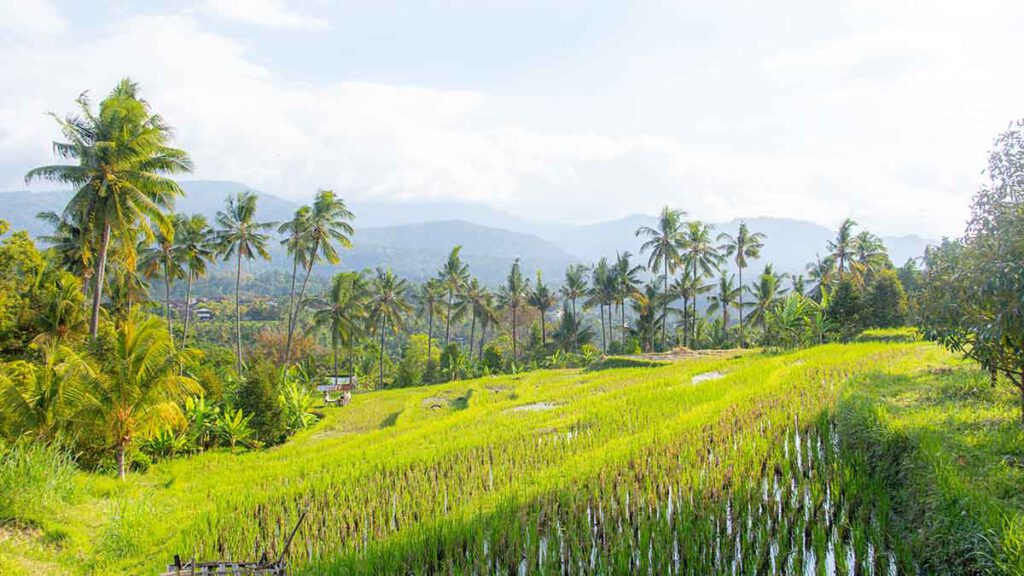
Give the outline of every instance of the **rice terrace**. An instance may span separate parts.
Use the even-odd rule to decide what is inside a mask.
[[[640,575],[815,576],[1024,576],[1024,118],[1022,4],[1000,0],[905,2],[435,2],[371,3],[315,0],[197,0],[145,3],[0,0],[0,455],[0,576]]]

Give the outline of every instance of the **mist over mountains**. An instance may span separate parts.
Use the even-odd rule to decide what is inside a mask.
[[[461,202],[392,202],[356,200],[348,204],[356,216],[354,248],[344,253],[339,267],[318,266],[315,272],[326,275],[337,269],[357,269],[389,266],[398,274],[418,282],[433,275],[452,245],[463,245],[462,254],[476,276],[489,285],[501,283],[513,259],[519,257],[526,272],[532,276],[537,269],[554,284],[561,280],[566,265],[576,262],[589,264],[604,256],[614,259],[616,252],[631,251],[637,263],[647,259],[638,255],[641,242],[634,234],[639,225],[655,225],[655,215],[631,214],[615,220],[583,225],[543,222],[515,217],[485,205]],[[766,262],[772,262],[779,272],[802,273],[807,263],[826,252],[826,242],[834,236],[834,231],[812,222],[784,218],[742,217],[751,229],[767,235],[761,259],[752,262],[750,276]],[[227,196],[244,190],[259,193],[259,220],[280,222],[289,219],[299,204],[239,183],[222,181],[186,181],[181,183],[187,194],[176,201],[176,212],[205,214],[211,221]],[[40,211],[61,211],[70,197],[70,192],[27,192],[0,192],[0,218],[9,221],[14,229],[24,229],[36,237],[50,232],[49,226],[35,217]],[[932,241],[914,235],[882,237],[896,266],[911,258],[921,256]],[[290,271],[289,260],[277,242],[273,242],[273,263],[253,263],[253,271],[272,268]],[[714,224],[716,232],[735,233],[740,218],[729,222]]]

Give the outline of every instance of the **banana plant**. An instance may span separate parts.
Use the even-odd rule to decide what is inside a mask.
[[[244,415],[241,409],[236,409],[226,408],[221,414],[217,421],[217,428],[219,435],[231,448],[233,453],[238,443],[242,443],[249,439],[254,433],[249,425],[253,415]]]

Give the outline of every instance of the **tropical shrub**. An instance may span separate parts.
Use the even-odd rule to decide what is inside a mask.
[[[249,424],[256,439],[265,444],[272,445],[282,442],[287,435],[288,429],[287,417],[284,409],[279,401],[280,391],[281,371],[269,361],[259,360],[249,368],[232,402],[232,407],[243,412],[251,418]]]
[[[283,408],[285,424],[289,432],[304,429],[316,422],[317,417],[313,410],[317,400],[308,387],[304,386],[295,379],[286,379],[279,397],[279,402]]]

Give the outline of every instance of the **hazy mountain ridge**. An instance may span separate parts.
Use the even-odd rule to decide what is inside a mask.
[[[350,208],[356,214],[354,247],[343,255],[342,268],[354,269],[390,266],[395,272],[417,281],[432,275],[452,245],[463,244],[463,255],[484,283],[499,284],[513,259],[519,256],[527,273],[540,269],[548,279],[560,278],[566,265],[573,262],[591,263],[603,256],[613,258],[617,252],[631,251],[637,263],[646,260],[638,253],[643,240],[634,234],[638,226],[656,224],[655,215],[632,214],[619,219],[586,225],[544,223],[520,219],[480,204],[452,202],[376,202],[363,200],[350,203]],[[765,262],[772,262],[779,272],[803,273],[806,265],[824,252],[835,231],[811,222],[784,218],[752,217],[714,225],[716,232],[734,233],[740,220],[745,221],[751,229],[768,235],[761,258],[753,262],[744,279],[751,278]],[[204,214],[212,221],[228,195],[244,190],[259,193],[258,219],[279,222],[289,219],[299,204],[234,181],[186,181],[181,183],[187,194],[176,201],[175,211]],[[50,233],[49,226],[35,217],[40,211],[61,211],[70,197],[70,192],[21,192],[0,193],[0,218],[8,220],[14,229],[26,229],[34,236]],[[920,256],[931,241],[912,235],[883,237],[894,263],[900,265],[909,258]],[[275,250],[273,267],[285,266],[284,252]],[[324,267],[317,270],[326,274],[331,270]]]

